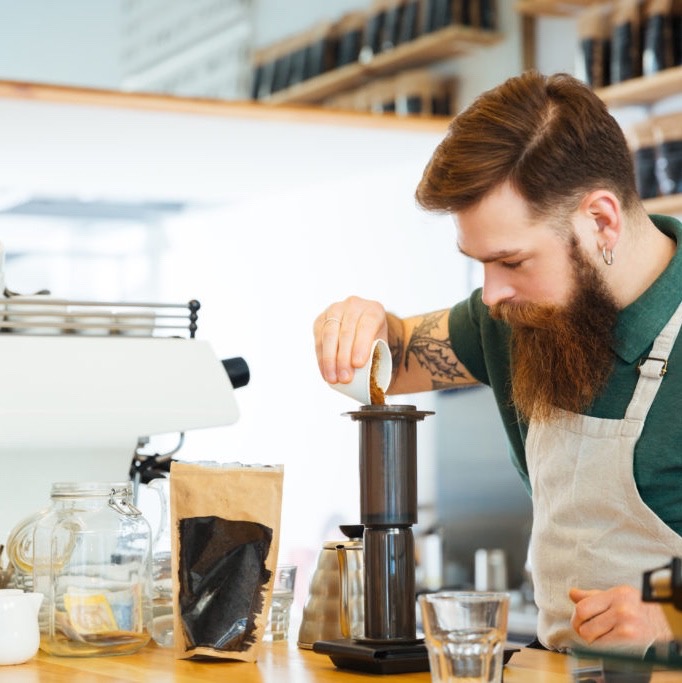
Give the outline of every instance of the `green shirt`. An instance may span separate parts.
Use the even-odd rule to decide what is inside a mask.
[[[640,358],[646,356],[657,336],[673,314],[682,299],[682,223],[671,217],[651,216],[657,227],[677,241],[678,248],[667,268],[646,292],[620,312],[616,324],[613,348],[616,355],[615,367],[606,387],[596,398],[586,414],[599,418],[622,419],[633,394],[638,378],[637,366]],[[682,535],[682,332],[671,353],[667,371],[648,415],[634,452],[634,478],[643,501],[675,532]],[[513,461],[530,493],[525,446],[528,425],[519,419],[511,402],[509,390],[510,382],[509,328],[505,323],[491,319],[478,289],[466,300],[455,305],[450,311],[449,324],[450,342],[457,356],[476,379],[492,388],[510,444]]]

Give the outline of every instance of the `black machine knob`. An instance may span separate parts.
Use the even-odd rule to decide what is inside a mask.
[[[222,360],[222,363],[227,373],[233,388],[235,389],[248,385],[250,378],[250,372],[247,362],[241,357],[236,357]]]

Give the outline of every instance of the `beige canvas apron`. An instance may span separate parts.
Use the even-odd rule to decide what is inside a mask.
[[[559,650],[585,645],[570,626],[573,604],[568,596],[569,588],[604,589],[624,584],[641,588],[643,572],[668,563],[673,555],[682,555],[682,538],[668,527],[641,499],[633,477],[634,448],[663,377],[662,373],[682,322],[682,303],[656,340],[647,360],[640,366],[640,374],[632,399],[622,420],[602,419],[566,412],[550,423],[529,425],[526,452],[533,497],[533,524],[530,548],[530,557],[536,600],[539,610],[538,638],[546,647]]]

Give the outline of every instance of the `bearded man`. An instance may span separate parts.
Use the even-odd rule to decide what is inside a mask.
[[[366,364],[374,338],[387,339],[394,357],[394,376],[388,393],[399,394],[484,383],[493,389],[511,447],[513,461],[534,501],[531,554],[540,643],[549,649],[644,647],[673,637],[659,605],[641,600],[642,574],[682,554],[682,424],[676,417],[682,404],[682,344],[675,344],[682,321],[682,224],[670,217],[648,216],[637,194],[632,159],[620,127],[590,88],[566,74],[546,77],[530,71],[483,94],[452,121],[447,136],[435,150],[416,192],[424,209],[453,215],[460,252],[483,264],[484,286],[450,309],[402,319],[386,312],[380,303],[353,296],[328,306],[314,323],[318,365],[326,382],[349,382],[355,369]]]

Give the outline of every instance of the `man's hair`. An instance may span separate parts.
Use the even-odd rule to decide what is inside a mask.
[[[529,70],[482,94],[451,122],[447,135],[434,152],[416,192],[417,202],[427,210],[452,213],[471,208],[502,183],[507,182],[525,199],[532,215],[537,218],[560,215],[576,209],[583,195],[595,189],[608,189],[617,196],[626,212],[635,206],[638,199],[632,159],[622,130],[605,105],[586,85],[568,74],[545,76]]]

